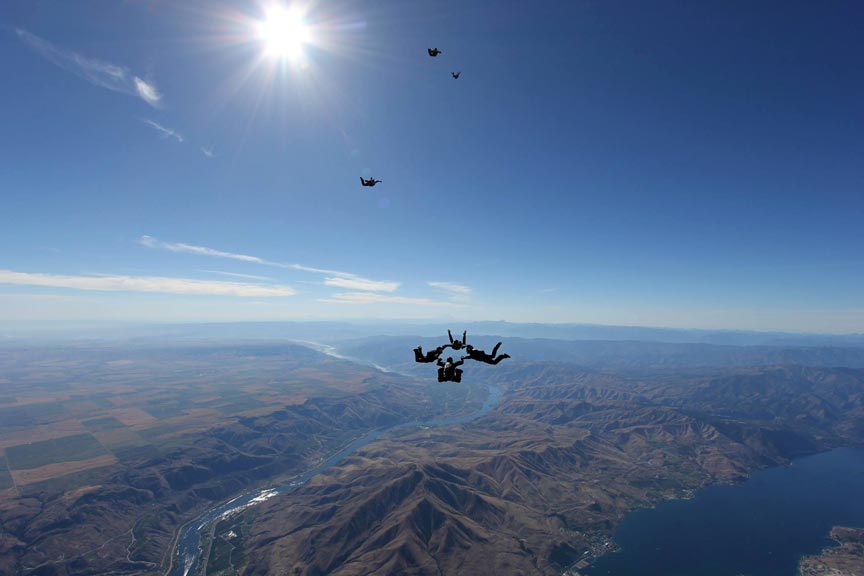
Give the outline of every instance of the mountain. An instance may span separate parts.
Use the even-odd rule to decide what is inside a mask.
[[[352,322],[324,321],[282,321],[182,324],[106,324],[86,323],[63,325],[56,323],[40,327],[36,325],[13,332],[8,328],[0,334],[0,346],[7,340],[13,341],[26,337],[32,342],[46,341],[65,342],[72,340],[123,341],[126,346],[150,342],[197,341],[240,341],[309,340],[335,342],[374,335],[399,336],[445,337],[448,329],[456,333],[467,329],[470,335],[495,335],[510,338],[557,340],[628,341],[684,344],[708,344],[726,346],[764,346],[784,348],[808,347],[813,348],[864,348],[864,334],[815,334],[721,330],[704,330],[564,323],[517,323],[501,321],[468,322],[455,319],[449,323],[410,321],[357,320]]]
[[[786,463],[792,456],[845,444],[864,444],[864,371],[802,368],[751,368],[716,371],[694,377],[668,374],[650,380],[581,370],[573,366],[537,363],[512,367],[493,379],[505,392],[498,409],[471,424],[398,433],[368,446],[340,465],[316,477],[296,493],[268,501],[248,522],[244,574],[290,573],[295,575],[404,574],[558,574],[578,560],[607,552],[610,535],[627,512],[668,498],[685,496],[692,490],[711,483],[743,480],[755,468]]]
[[[627,369],[642,370],[649,369],[781,365],[794,364],[812,366],[864,368],[864,348],[853,347],[759,346],[740,346],[707,344],[634,341],[580,340],[558,340],[476,335],[468,332],[468,342],[489,352],[498,341],[503,341],[500,351],[522,361],[543,361],[566,362],[597,369],[623,370]],[[400,371],[409,371],[419,368],[413,365],[413,348],[421,344],[426,351],[448,342],[445,332],[443,337],[433,338],[425,337],[381,336],[344,340],[338,343],[339,352],[351,357],[363,358]],[[459,354],[448,349],[443,354],[455,356]]]
[[[3,388],[0,402],[0,574],[85,575],[158,570],[170,548],[175,531],[200,510],[250,488],[307,469],[355,437],[376,428],[451,411],[453,403],[467,410],[476,409],[477,401],[468,396],[470,389],[432,390],[416,379],[388,374],[292,344],[272,343],[253,345],[200,345],[163,348],[78,345],[53,349],[23,347],[0,350],[0,371]]]

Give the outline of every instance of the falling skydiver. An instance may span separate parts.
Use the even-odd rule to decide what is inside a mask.
[[[452,357],[448,357],[446,363],[442,362],[440,358],[437,360],[438,370],[438,382],[461,382],[461,377],[464,370],[457,368],[465,362],[460,359],[459,361],[454,363]]]
[[[448,335],[450,342],[451,347],[455,350],[460,350],[465,344],[467,340],[467,330],[463,331],[463,337],[461,341],[457,339],[455,341],[453,338],[450,330],[448,328]]]
[[[422,346],[418,346],[418,347],[414,349],[415,357],[415,361],[419,363],[429,363],[434,362],[439,359],[440,356],[444,349],[450,345],[446,345],[444,346],[440,346],[433,350],[431,350],[424,355],[422,351]]]
[[[498,341],[491,354],[487,354],[484,350],[475,349],[472,345],[465,345],[467,356],[462,356],[461,360],[470,359],[493,365],[497,364],[504,359],[510,358],[509,354],[502,354],[496,357],[497,352],[502,343]]]

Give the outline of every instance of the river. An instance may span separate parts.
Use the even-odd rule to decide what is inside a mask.
[[[420,426],[434,427],[467,423],[488,414],[499,401],[502,392],[497,387],[489,386],[489,393],[482,407],[473,413],[461,416],[403,423],[371,432],[355,440],[317,466],[309,470],[288,483],[275,487],[249,492],[208,510],[181,528],[173,553],[173,561],[168,574],[172,576],[188,576],[197,574],[201,563],[201,537],[209,528],[213,522],[277,496],[288,494],[296,490],[314,476],[335,465],[348,456],[387,433],[399,429]]]

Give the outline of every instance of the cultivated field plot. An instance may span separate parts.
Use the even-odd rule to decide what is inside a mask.
[[[113,416],[107,416],[81,421],[82,425],[90,431],[95,432],[120,428],[124,428],[126,425]]]
[[[29,404],[20,404],[0,407],[0,422],[3,422],[3,431],[11,431],[31,428],[53,420],[63,413],[64,407],[62,402],[41,402]]]
[[[109,454],[91,434],[79,434],[70,436],[10,447],[5,450],[7,460],[11,470],[26,470],[54,464],[61,464],[66,462],[83,461]]]
[[[84,460],[72,461],[47,465],[31,469],[21,470],[13,470],[11,473],[17,485],[22,486],[43,482],[45,481],[96,468],[106,467],[117,463],[117,459],[112,455],[106,454],[97,457]]]
[[[0,491],[2,491],[13,487],[14,485],[11,475],[9,473],[7,464],[4,458],[0,458]]]
[[[21,493],[64,491],[100,483],[122,466],[150,460],[157,461],[174,451],[193,447],[199,437],[240,417],[262,417],[288,406],[302,404],[310,397],[331,398],[355,394],[367,388],[367,381],[376,371],[316,353],[306,348],[288,344],[217,346],[191,345],[179,348],[78,346],[43,348],[0,348],[0,372],[3,376],[0,407],[0,491],[17,486]]]

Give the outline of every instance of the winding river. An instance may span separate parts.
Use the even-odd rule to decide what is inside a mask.
[[[201,546],[202,536],[209,530],[212,523],[276,496],[292,493],[314,476],[335,465],[348,456],[387,433],[398,429],[421,426],[434,427],[467,423],[488,414],[500,400],[501,392],[498,387],[488,386],[489,393],[481,409],[467,415],[423,421],[408,422],[373,431],[355,440],[331,456],[322,463],[299,476],[289,483],[244,494],[210,509],[182,527],[174,545],[172,565],[166,574],[170,576],[188,576],[197,574],[201,564],[203,550]]]

